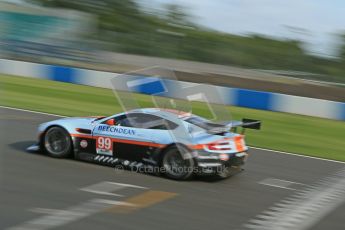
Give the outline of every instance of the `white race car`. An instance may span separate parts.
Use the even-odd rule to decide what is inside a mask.
[[[261,121],[246,119],[242,121],[231,121],[221,124],[212,122],[204,118],[188,113],[175,110],[151,108],[133,110],[107,117],[96,117],[64,118],[41,124],[38,129],[39,133],[38,143],[27,150],[41,150],[53,157],[62,158],[73,156],[77,159],[108,165],[116,165],[120,164],[132,168],[144,168],[151,169],[155,168],[170,178],[181,180],[189,178],[196,173],[217,174],[224,177],[228,175],[231,168],[243,165],[247,157],[247,147],[244,140],[244,135],[230,131],[238,127],[260,129]]]

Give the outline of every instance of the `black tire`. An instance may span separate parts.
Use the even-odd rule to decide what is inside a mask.
[[[161,162],[161,166],[162,166],[164,170],[164,174],[169,178],[177,180],[185,180],[189,179],[193,176],[194,172],[195,163],[193,157],[192,159],[191,155],[187,149],[183,147],[172,146],[165,151]]]
[[[72,141],[70,136],[68,132],[64,129],[61,127],[56,126],[49,128],[45,133],[42,139],[42,145],[46,153],[50,156],[56,158],[65,158],[70,156],[72,152]]]

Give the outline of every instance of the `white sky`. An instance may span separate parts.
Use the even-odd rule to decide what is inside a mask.
[[[257,33],[280,38],[291,38],[300,40],[305,42],[304,48],[310,53],[322,55],[336,55],[336,48],[341,44],[337,34],[345,34],[345,0],[140,0],[154,8],[159,8],[156,3],[174,3],[185,6],[198,23],[217,30],[237,34]],[[288,27],[296,27],[302,29],[303,33],[299,33]]]

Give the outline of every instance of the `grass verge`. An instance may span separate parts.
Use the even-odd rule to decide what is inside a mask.
[[[234,107],[227,107],[231,112],[233,119],[240,119],[244,117],[262,120],[263,126],[262,131],[248,130],[247,135],[247,141],[249,145],[283,151],[341,161],[345,161],[345,122],[310,117],[290,114],[265,111]],[[122,110],[116,98],[111,90],[85,86],[42,80],[8,76],[0,76],[1,96],[0,105],[70,116],[109,115],[122,111]],[[193,113],[208,117],[206,106],[202,103],[193,103]],[[135,95],[140,105],[146,107],[153,107],[151,97],[144,95]]]

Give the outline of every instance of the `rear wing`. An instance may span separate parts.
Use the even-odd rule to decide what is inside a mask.
[[[230,131],[238,133],[237,132],[239,127],[240,129],[241,127],[240,133],[243,134],[245,133],[245,129],[253,129],[260,130],[261,128],[261,121],[259,120],[247,119],[245,118],[241,120],[243,121],[230,121],[222,123],[210,123],[208,127],[204,128],[206,129],[208,133],[214,134],[226,132]]]
[[[256,120],[252,119],[243,118],[242,121],[232,121],[226,125],[234,132],[237,132],[239,127],[243,128],[242,129],[241,133],[244,134],[246,128],[247,129],[251,129],[260,130],[262,122],[260,120]]]

